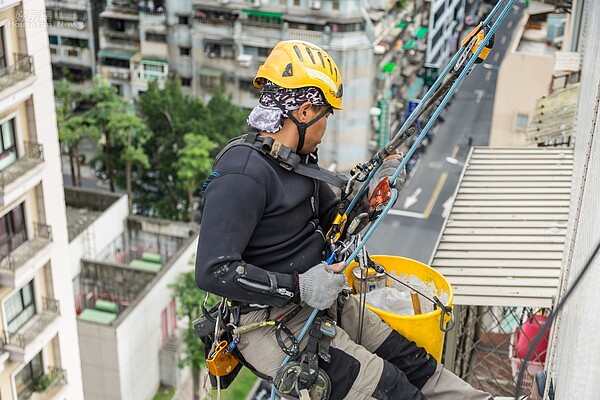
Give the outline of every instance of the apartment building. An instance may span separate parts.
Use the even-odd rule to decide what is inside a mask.
[[[429,18],[429,35],[427,41],[427,46],[428,50],[426,60],[427,63],[434,64],[442,68],[446,66],[452,56],[458,49],[460,37],[460,32],[463,26],[463,22],[465,14],[465,0],[431,0],[431,10]]]
[[[46,16],[48,23],[48,29],[53,79],[57,80],[65,78],[72,82],[82,84],[91,83],[91,79],[96,73],[96,54],[98,50],[99,42],[97,33],[99,13],[104,9],[104,1],[80,0],[46,0]]]
[[[69,250],[72,256],[71,273],[74,283],[84,394],[86,400],[151,400],[157,392],[161,384],[176,388],[186,381],[188,370],[179,368],[178,363],[182,356],[182,342],[177,332],[176,301],[169,287],[182,272],[193,271],[197,244],[198,225],[128,215],[127,196],[76,188],[65,188],[70,245]]]
[[[0,326],[2,331],[0,350],[0,398],[5,399],[82,399],[83,395],[79,349],[71,280],[68,271],[68,244],[59,150],[53,92],[45,6],[43,0],[11,1],[0,2],[0,128],[1,132],[0,179]]]
[[[526,144],[527,130],[531,124],[530,117],[534,110],[536,102],[539,98],[548,95],[553,86],[552,77],[559,74],[561,69],[565,68],[564,58],[559,55],[560,53],[549,37],[552,32],[549,28],[556,19],[562,20],[564,26],[565,14],[556,14],[554,5],[533,1],[514,28],[514,33],[506,54],[499,69],[495,97],[490,138],[490,146],[522,146]]]

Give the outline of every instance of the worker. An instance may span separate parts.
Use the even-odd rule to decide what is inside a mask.
[[[298,173],[294,165],[301,165],[318,172],[317,148],[324,136],[328,120],[334,112],[342,109],[343,87],[341,73],[333,59],[322,49],[305,41],[282,41],[275,46],[254,79],[254,86],[262,89],[258,104],[247,117],[251,131],[245,138],[228,146],[217,157],[212,173],[205,183],[203,192],[204,210],[199,236],[196,266],[196,283],[199,288],[229,299],[237,310],[237,321],[229,321],[240,328],[261,321],[277,321],[277,325],[266,325],[239,335],[237,348],[245,363],[260,375],[274,381],[278,392],[298,397],[304,389],[297,382],[321,386],[322,399],[370,399],[489,400],[491,395],[475,389],[447,370],[423,349],[393,330],[374,313],[367,309],[364,316],[361,344],[357,344],[359,305],[354,296],[340,296],[346,282],[342,271],[344,261],[328,265],[322,261],[328,257],[325,235],[332,221],[340,200],[323,180]],[[399,155],[387,157],[372,179],[377,182],[394,173],[400,162]],[[295,342],[314,309],[322,310],[311,330],[299,344]],[[292,357],[289,365],[281,365],[288,355]],[[402,185],[403,175],[397,178],[396,185]],[[318,347],[319,358],[313,355]]]

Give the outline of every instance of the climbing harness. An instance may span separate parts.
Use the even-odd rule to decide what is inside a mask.
[[[351,176],[342,189],[340,205],[331,227],[327,234],[327,239],[332,251],[327,261],[328,265],[334,262],[341,249],[348,250],[347,244],[342,241],[349,216],[364,198],[369,182],[387,157],[395,153],[403,143],[417,132],[416,120],[428,109],[439,101],[439,104],[421,131],[395,171],[383,185],[376,187],[382,191],[375,190],[371,196],[366,214],[373,211],[373,219],[369,219],[370,225],[363,237],[358,241],[349,257],[345,258],[345,269],[355,259],[374,231],[397,200],[398,192],[395,186],[395,182],[425,136],[432,127],[460,84],[476,63],[481,63],[489,53],[494,41],[494,34],[516,0],[500,0],[485,20],[477,26],[473,30],[461,43],[461,47],[389,143],[381,149],[366,163],[358,164],[351,172]],[[451,307],[446,306],[436,297],[423,296],[442,309],[439,328],[444,331],[452,329],[454,322]],[[317,317],[319,310],[314,309],[298,336],[299,343],[309,330]],[[362,182],[355,196],[350,200],[350,195],[356,182]],[[288,355],[281,364],[283,370],[292,358]],[[449,325],[444,327],[444,321],[447,314],[451,316]],[[275,400],[275,385],[271,392],[271,399]],[[360,213],[354,218],[365,218],[365,213]],[[351,221],[349,228],[359,223]],[[355,240],[352,236],[344,240]],[[385,272],[382,266],[378,272]],[[498,13],[498,18],[491,22]]]

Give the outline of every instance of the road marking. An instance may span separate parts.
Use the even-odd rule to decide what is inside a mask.
[[[499,58],[500,54],[499,53],[495,53],[493,59],[496,63],[497,62]]]
[[[504,35],[501,37],[501,41],[500,41],[502,45],[504,45],[506,41],[507,38],[506,35]]]
[[[475,100],[476,104],[479,104],[482,98],[485,93],[483,90],[475,90],[476,98]]]
[[[451,153],[450,157],[455,159],[457,155],[459,150],[459,146],[457,145],[455,145]]]
[[[423,214],[409,211],[405,211],[401,210],[400,210],[393,209],[389,210],[388,215],[392,215],[401,216],[419,219],[423,219],[424,218]]]
[[[443,210],[442,215],[443,218],[447,218],[449,216],[451,208],[453,203],[454,198],[455,197],[451,196],[444,202],[442,206]]]
[[[448,173],[444,172],[440,177],[440,178],[428,203],[424,211],[423,212],[423,217],[424,219],[428,219],[431,213],[439,195],[447,178],[448,174]]]
[[[508,30],[509,29],[512,28],[513,24],[513,22],[514,21],[510,20],[507,25]]]
[[[412,195],[406,197],[405,202],[404,200],[403,208],[406,209],[417,203],[419,194],[423,191],[422,190],[419,186]]]
[[[488,71],[486,74],[485,79],[485,81],[489,81],[491,77],[492,73],[492,71]]]

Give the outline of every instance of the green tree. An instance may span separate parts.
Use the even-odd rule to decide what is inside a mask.
[[[188,221],[194,221],[194,193],[201,183],[201,178],[206,176],[211,172],[212,162],[213,160],[210,154],[215,146],[211,140],[204,136],[192,133],[187,133],[184,137],[185,146],[178,151],[179,158],[177,168],[177,175],[187,193],[187,199]]]
[[[177,314],[185,319],[187,323],[187,327],[183,333],[183,338],[185,346],[185,354],[180,366],[189,366],[192,371],[194,400],[199,400],[199,375],[201,370],[205,365],[204,346],[202,342],[198,337],[193,329],[192,322],[201,315],[201,305],[206,297],[207,293],[199,289],[196,285],[193,271],[181,273],[177,278],[176,281],[169,286],[178,302]],[[207,309],[221,299],[214,295],[209,295],[207,301]]]
[[[59,142],[68,149],[70,167],[73,186],[81,186],[81,176],[79,146],[82,139],[86,137],[93,141],[97,141],[100,136],[100,131],[95,124],[95,121],[79,109],[80,104],[85,98],[85,94],[76,90],[66,81],[60,81],[55,83],[55,93],[57,124],[59,137]]]
[[[123,146],[113,140],[108,125],[110,121],[120,118],[127,118],[128,110],[127,105],[123,99],[119,96],[115,88],[96,80],[94,89],[89,93],[86,99],[86,114],[95,124],[102,134],[100,141],[102,148],[102,152],[91,162],[95,165],[96,161],[101,163],[107,175],[111,191],[115,192],[115,179],[119,179],[120,163],[121,153]]]
[[[108,133],[114,144],[122,148],[119,161],[125,163],[125,181],[129,204],[129,211],[132,212],[133,195],[132,185],[133,175],[133,168],[137,166],[146,169],[150,167],[149,160],[143,146],[149,138],[151,133],[141,118],[136,115],[132,109],[129,113],[115,113],[110,116],[106,127]]]
[[[212,100],[205,105],[199,98],[187,95],[182,90],[179,81],[168,81],[163,90],[155,83],[151,83],[148,89],[139,99],[139,109],[153,135],[145,144],[146,153],[151,154],[150,161],[153,169],[145,172],[134,184],[134,191],[140,192],[135,201],[141,210],[163,218],[185,220],[189,218],[190,203],[189,182],[187,172],[181,175],[178,171],[181,166],[179,151],[187,146],[183,136],[189,133],[206,137],[210,142],[218,144],[211,150],[211,156],[231,138],[244,133],[246,114],[242,109],[232,104],[224,95],[222,90],[215,91]],[[194,167],[199,174],[196,178],[196,182],[202,182],[211,170],[207,169],[203,172]]]

